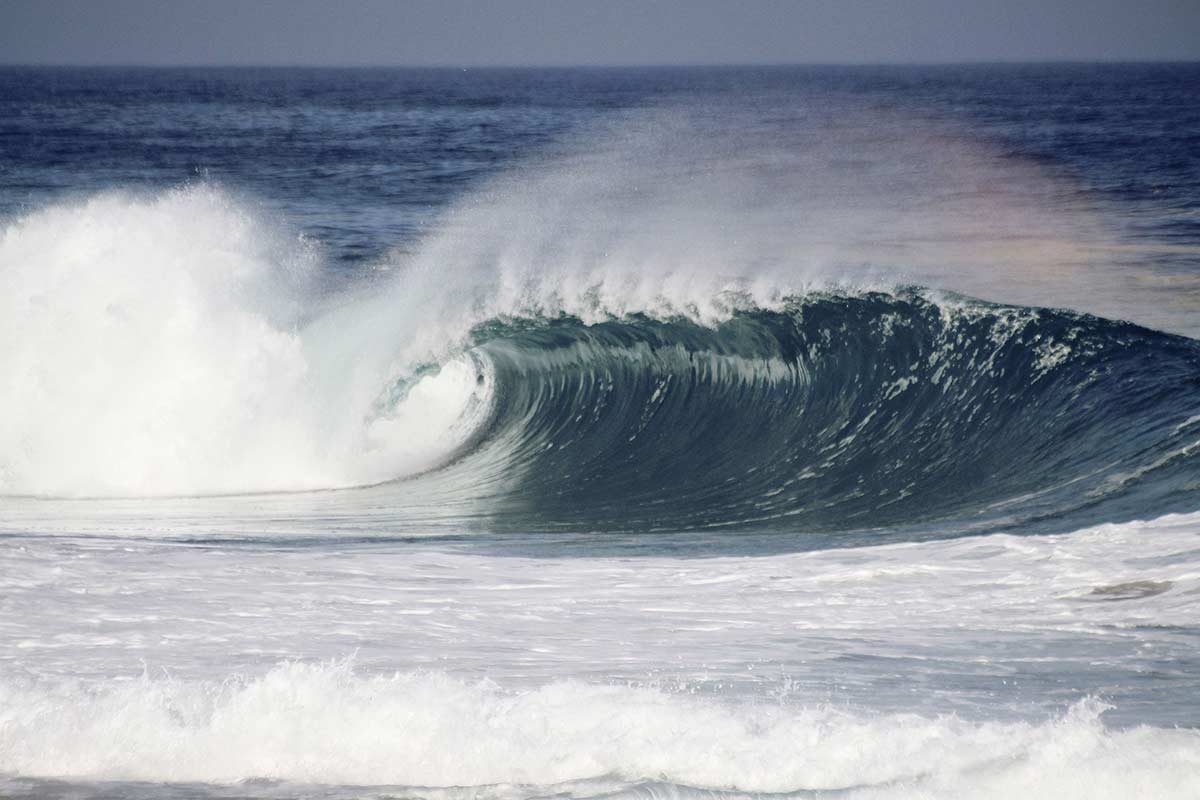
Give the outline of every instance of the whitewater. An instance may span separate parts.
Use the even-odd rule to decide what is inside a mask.
[[[1200,171],[1173,132],[1197,130],[1196,107],[1178,100],[1195,70],[1187,66],[999,69],[436,72],[0,72],[0,100],[11,110],[0,212],[0,794],[16,797],[1136,797],[1200,795],[1200,265]],[[1105,96],[1109,117],[1075,119],[1061,93]]]

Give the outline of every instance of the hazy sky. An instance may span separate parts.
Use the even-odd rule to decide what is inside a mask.
[[[926,62],[996,60],[1200,60],[1200,0],[747,0],[724,2],[713,0],[597,0],[590,2],[531,0],[472,2],[461,0],[109,0],[0,0],[0,63],[119,64],[312,64],[465,65]]]

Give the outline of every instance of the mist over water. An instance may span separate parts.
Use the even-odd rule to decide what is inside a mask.
[[[910,70],[445,72],[0,72],[10,182],[0,187],[0,609],[0,792],[12,795],[539,797],[811,794],[857,797],[1192,796],[1198,788],[1195,517],[1200,470],[1200,349],[1196,291],[1200,174],[1185,145],[1198,111],[1181,98],[1191,66]]]
[[[147,495],[317,489],[377,483],[433,467],[469,434],[468,411],[481,423],[489,399],[462,378],[436,378],[427,368],[464,355],[472,329],[498,319],[571,316],[589,323],[635,314],[715,325],[739,310],[780,309],[785,301],[831,288],[852,293],[917,285],[1009,302],[1057,306],[1155,321],[1154,302],[1127,291],[1112,259],[1119,226],[1071,195],[1071,189],[1022,160],[1004,160],[962,132],[852,100],[823,98],[752,127],[753,101],[700,112],[685,106],[630,115],[568,139],[556,153],[514,166],[446,209],[419,240],[372,263],[377,278],[330,291],[326,252],[259,203],[208,181],[154,192],[112,191],[35,211],[10,222],[0,254],[7,300],[5,366],[12,379],[4,406],[8,440],[4,485],[8,494]],[[427,418],[433,407],[395,408],[396,387],[416,382],[422,368],[426,377],[414,398],[437,395],[439,420]]]

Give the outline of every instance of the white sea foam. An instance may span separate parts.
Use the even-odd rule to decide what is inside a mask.
[[[1200,585],[1199,515],[1169,517],[1150,523],[1111,524],[1058,537],[1000,535],[758,556],[689,557],[688,541],[667,540],[640,558],[592,551],[586,542],[533,539],[514,552],[400,540],[386,534],[398,525],[371,493],[342,493],[359,497],[355,507],[318,495],[243,499],[222,511],[227,499],[116,503],[145,515],[135,526],[94,513],[97,503],[28,503],[44,517],[17,516],[26,504],[6,503],[3,525],[57,535],[12,539],[0,551],[1,679],[26,674],[99,677],[135,673],[141,662],[188,680],[218,678],[234,671],[257,677],[284,657],[326,662],[353,653],[365,672],[443,670],[468,679],[490,678],[511,689],[547,684],[566,677],[686,688],[749,698],[784,689],[806,701],[929,714],[948,711],[993,718],[1041,714],[1099,692],[1117,705],[1116,720],[1190,725],[1196,722],[1191,696],[1200,664],[1194,641]],[[99,537],[62,536],[81,524],[67,515],[82,514]],[[527,551],[553,547],[570,552],[570,558],[538,558]],[[238,526],[230,542],[216,534],[232,522]],[[177,537],[202,540],[202,546],[181,546]]]
[[[374,412],[373,405],[390,381],[404,377],[385,344],[363,353],[361,344],[336,334],[317,341],[303,332],[316,260],[311,247],[261,221],[250,206],[211,186],[199,185],[148,198],[112,193],[34,213],[8,226],[0,240],[0,399],[0,494],[145,494],[230,492],[339,486],[387,479],[431,465],[463,437],[462,414],[481,406],[473,365],[462,361],[420,380],[401,407]]]
[[[1186,798],[1200,793],[1200,732],[1146,728],[1112,731],[1101,722],[1102,704],[1085,700],[1058,717],[1037,723],[968,722],[949,716],[931,718],[909,715],[861,716],[830,708],[808,708],[783,702],[738,704],[644,689],[560,681],[524,692],[506,691],[489,682],[465,682],[432,672],[359,677],[347,665],[286,664],[256,680],[192,683],[165,678],[0,686],[0,772],[78,779],[231,782],[255,777],[332,784],[383,784],[426,787],[526,785],[515,794],[537,795],[536,786],[608,777],[620,783],[647,780],[745,793],[854,788],[851,797],[1128,797]]]
[[[9,541],[0,558],[0,629],[10,646],[0,650],[0,774],[94,780],[235,782],[254,777],[300,782],[460,787],[404,790],[404,796],[440,798],[621,795],[660,797],[846,788],[848,797],[1191,798],[1200,790],[1200,732],[1169,726],[1193,723],[1195,610],[1199,581],[1196,515],[1101,526],[1058,537],[992,536],[750,557],[586,556],[546,559],[389,542],[374,546],[323,538],[319,546],[273,546],[269,526],[294,535],[279,506],[235,505],[259,510],[257,541],[188,547],[145,539],[172,531],[171,509],[219,526],[203,509],[213,500],[136,502],[158,532],[131,539],[38,537]],[[348,539],[390,524],[367,505],[358,509]],[[96,504],[35,503],[52,518]],[[327,518],[301,504],[312,526],[328,530]]]

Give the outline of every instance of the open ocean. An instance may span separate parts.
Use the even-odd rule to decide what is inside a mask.
[[[387,798],[454,800],[550,798],[1198,798],[1200,790],[1200,64],[460,70],[0,68],[0,796],[12,798]]]

